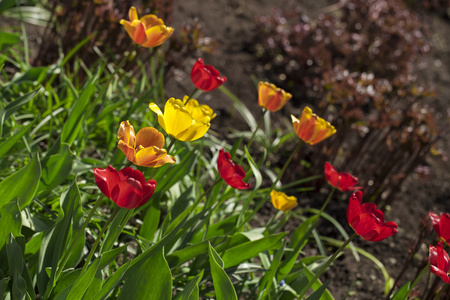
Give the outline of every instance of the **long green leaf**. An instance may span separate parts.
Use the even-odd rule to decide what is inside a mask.
[[[76,280],[71,288],[67,298],[63,298],[60,300],[65,299],[69,299],[78,300],[82,299],[84,294],[87,290],[91,283],[97,271],[100,264],[101,256],[100,256],[89,266],[85,273],[84,273]]]
[[[172,277],[170,269],[164,257],[164,253],[163,248],[156,253],[135,267],[135,271],[127,278],[118,299],[120,300],[137,299],[135,300],[144,299],[142,300],[151,299],[171,299],[172,293]]]
[[[11,201],[16,198],[19,203],[20,209],[23,209],[31,203],[32,199],[36,192],[39,182],[41,175],[41,168],[38,155],[36,153],[31,160],[25,167],[14,173],[5,179],[0,183],[0,195],[2,195],[0,199],[0,207]]]
[[[34,120],[27,125],[23,127],[20,131],[16,133],[11,137],[0,145],[0,158],[1,158],[13,148],[17,142],[21,139],[24,134],[28,132],[33,125],[34,125],[38,118],[35,118]]]
[[[188,283],[183,290],[180,300],[195,300],[199,299],[199,289],[198,285],[201,280],[202,279],[204,270],[202,270],[198,276],[197,276]]]
[[[0,137],[3,136],[3,126],[6,120],[15,112],[30,101],[36,96],[39,91],[39,89],[36,90],[31,92],[26,94],[26,95],[20,97],[8,104],[7,106],[0,110]]]
[[[115,273],[108,277],[106,281],[103,285],[100,291],[92,300],[101,300],[106,299],[106,298],[113,289],[121,282],[124,275],[128,269],[129,265],[130,267],[130,262],[127,262],[127,263],[121,266]]]
[[[220,257],[212,246],[209,243],[209,249],[208,251],[212,277],[217,300],[238,300],[237,295],[233,285],[230,279],[226,273],[223,268],[224,264]]]

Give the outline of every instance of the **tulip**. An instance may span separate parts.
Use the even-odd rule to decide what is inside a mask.
[[[146,127],[139,130],[136,136],[132,125],[127,121],[123,121],[120,125],[117,136],[119,141],[117,146],[126,156],[128,160],[135,164],[140,166],[157,168],[167,163],[173,164],[177,161],[173,156],[167,155],[167,151],[163,148],[165,141],[163,134],[156,129],[151,127]]]
[[[293,96],[289,93],[285,92],[283,89],[279,88],[272,84],[267,82],[259,82],[258,89],[258,104],[262,107],[267,109],[273,112],[280,110]]]
[[[384,215],[382,211],[376,208],[375,203],[366,203],[362,204],[362,191],[357,191],[352,194],[347,209],[347,219],[350,225],[360,237],[368,241],[378,242],[393,235],[398,232],[396,223],[391,221],[386,223],[384,221]]]
[[[207,131],[210,127],[210,122],[215,116],[213,111],[208,105],[199,105],[198,101],[194,99],[190,99],[188,103],[189,96],[185,96],[182,101],[178,99],[171,98],[165,103],[164,115],[155,103],[150,103],[149,107],[154,112],[158,114],[158,121],[159,123],[169,136],[182,141],[192,141],[201,138]]]
[[[443,240],[435,246],[431,245],[429,247],[429,261],[431,265],[430,268],[431,272],[438,276],[442,278],[445,283],[450,283],[450,279],[448,275],[449,267],[450,267],[449,260],[449,256],[447,252],[443,248]]]
[[[312,111],[309,107],[305,107],[301,116],[300,120],[292,115],[291,116],[294,128],[296,133],[300,139],[309,144],[314,145],[320,142],[334,134],[337,130],[330,123],[319,117],[315,114]]]
[[[174,30],[173,28],[165,26],[163,20],[152,14],[146,15],[139,19],[138,20],[138,15],[135,7],[131,7],[129,11],[129,17],[130,21],[122,19],[119,24],[124,25],[126,30],[129,35],[136,43],[148,48],[149,47],[155,47],[160,45],[171,36]]]
[[[222,148],[219,153],[218,162],[217,161],[218,167],[218,171],[220,175],[224,180],[227,184],[234,188],[239,189],[250,189],[250,184],[242,182],[245,177],[245,173],[241,166],[235,164],[231,159],[230,153],[224,151]]]
[[[430,212],[428,214],[432,221],[433,226],[440,239],[446,241],[449,245],[450,241],[450,214],[446,213],[441,214],[441,216],[437,215],[436,213]]]
[[[100,168],[95,168],[94,170],[95,180],[97,185],[104,195],[113,201],[120,207],[128,209],[132,209],[144,205],[151,197],[156,187],[156,181],[152,179],[146,182],[143,174],[139,170],[135,170],[129,167],[123,169],[118,171],[110,165],[106,169]]]
[[[357,183],[358,179],[358,178],[348,173],[342,172],[343,173],[338,173],[336,169],[328,162],[326,162],[325,165],[325,177],[329,184],[343,192],[357,189],[361,189],[363,187],[357,187],[353,186]]]
[[[226,82],[226,77],[221,77],[218,71],[212,66],[208,65],[204,65],[203,60],[204,59],[198,58],[197,62],[194,65],[191,72],[191,79],[195,86],[199,89],[206,92],[210,91],[217,88],[221,85]]]
[[[290,210],[298,205],[297,200],[297,198],[293,196],[287,196],[285,193],[272,190],[270,194],[271,198],[271,201],[274,207],[277,209],[285,212]]]

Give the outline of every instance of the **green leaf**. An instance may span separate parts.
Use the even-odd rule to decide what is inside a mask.
[[[0,208],[0,261],[6,261],[5,251],[6,251],[4,247],[9,240],[11,234],[16,237],[21,235],[22,220],[20,210],[16,201],[11,201]],[[0,269],[3,269],[3,266],[1,266]]]
[[[13,299],[22,299],[27,293],[34,299],[36,297],[30,275],[24,260],[23,259],[23,254],[22,250],[19,245],[11,234],[10,235],[6,245],[6,250],[8,258],[9,272],[11,278],[13,283]]]
[[[39,84],[45,77],[49,68],[50,67],[33,67],[28,69],[23,73],[17,72],[11,80],[7,85],[28,83],[35,84]]]
[[[164,257],[163,248],[157,252],[146,260],[141,263],[134,268],[135,270],[127,279],[124,284],[122,291],[119,296],[118,300],[137,299],[171,299],[172,293],[172,276],[167,262]]]
[[[98,74],[97,76],[92,77],[83,89],[82,93],[76,101],[70,113],[68,118],[65,123],[61,135],[61,142],[70,145],[74,142],[82,126],[82,122],[87,115],[86,108],[98,82]]]
[[[306,299],[309,300],[323,300],[330,299],[327,295],[328,294],[322,295],[327,292],[326,288],[330,281],[328,280],[322,285],[312,294]],[[330,298],[332,299],[334,298]]]
[[[257,123],[254,118],[253,115],[245,105],[238,98],[222,85],[218,89],[220,90],[232,100],[234,108],[242,115],[244,119],[247,123],[252,131],[256,129],[257,125]]]
[[[60,202],[60,207],[57,219],[54,224],[50,229],[45,231],[42,240],[42,245],[40,250],[37,281],[40,293],[45,295],[44,299],[49,295],[55,283],[55,273],[57,269],[58,263],[64,251],[71,244],[71,240],[77,235],[82,226],[83,220],[83,213],[81,209],[81,199],[76,181],[76,178],[71,187],[61,195]],[[74,267],[77,265],[81,258],[84,245],[84,233],[81,238],[75,243],[68,261],[65,268]],[[51,269],[50,277],[47,275],[46,271],[47,267]]]
[[[319,278],[312,284],[312,289],[319,293],[313,293],[308,299],[309,300],[317,299],[318,300],[334,300],[333,296],[331,294],[327,289],[326,291],[326,287],[328,283],[326,283],[322,285]],[[304,266],[306,277],[307,275],[308,281],[311,281],[315,275],[306,265]],[[310,299],[311,296],[312,296],[315,295],[314,297]],[[328,257],[325,261],[329,259]],[[321,290],[320,291],[320,292],[317,291]]]
[[[0,52],[1,52],[15,45],[20,43],[21,39],[20,38],[20,34],[16,33],[12,33],[4,31],[0,31]],[[0,1],[0,12],[1,12],[3,5],[4,1],[5,3],[7,1],[4,0]],[[15,0],[11,1],[14,5]]]
[[[410,294],[410,290],[411,282],[409,281],[406,283],[399,289],[391,300],[402,300],[407,299],[409,294]]]
[[[167,260],[171,268],[173,268],[182,264],[198,256],[203,254],[207,252],[208,246],[208,241],[204,241],[194,245],[186,247],[183,248],[168,255],[167,256]]]
[[[62,142],[58,154],[47,156],[42,160],[42,180],[45,185],[47,190],[51,190],[66,180],[71,173],[73,160],[75,159],[75,155],[71,151],[68,144]]]
[[[160,221],[160,216],[161,212],[159,207],[160,199],[157,197],[153,197],[149,200],[150,204],[150,205],[145,214],[144,220],[139,232],[141,236],[149,240],[152,240],[157,229]]]
[[[237,220],[238,216],[239,215],[234,215],[229,217],[211,225],[210,225],[206,236],[206,240],[210,239],[210,238],[219,236],[223,236],[230,233],[233,230]],[[202,241],[204,230],[195,233],[192,238],[190,242],[194,244],[199,242]]]
[[[14,0],[1,0],[0,3],[0,13],[2,13],[8,9],[9,9],[15,6],[16,5],[16,1]]]
[[[115,273],[108,277],[108,278],[104,284],[99,292],[92,300],[101,300],[106,299],[106,298],[113,289],[121,282],[124,275],[128,269],[129,265],[130,267],[130,262],[127,262],[118,269]]]
[[[0,207],[11,201],[17,197],[19,203],[20,209],[23,209],[31,203],[32,199],[36,192],[39,182],[41,175],[41,168],[39,160],[37,153],[33,157],[31,161],[23,168],[9,176],[0,183],[0,195],[3,195],[0,199]]]
[[[286,275],[290,273],[297,259],[300,252],[306,244],[312,232],[315,228],[318,218],[317,214],[309,218],[305,221],[298,227],[296,229],[291,237],[291,240],[288,247],[294,250],[289,254],[287,254],[280,267],[277,274],[277,280],[278,282],[285,278]]]
[[[67,297],[60,299],[71,299],[78,300],[82,299],[84,294],[90,285],[98,269],[100,263],[101,257],[100,255],[91,265],[90,265],[84,273],[80,275],[80,276],[74,283],[70,290],[70,292]],[[59,299],[58,297],[55,299]]]
[[[280,249],[276,251],[272,261],[270,264],[270,268],[269,269],[260,280],[258,290],[260,294],[264,291],[263,297],[260,297],[260,299],[264,299],[264,296],[268,294],[271,289],[272,283],[276,279],[275,275],[277,270],[285,251],[285,244],[283,244],[283,245]]]
[[[0,294],[3,298],[4,293],[5,295],[6,289],[10,280],[10,278],[6,277],[7,278],[0,279]]]
[[[34,120],[27,125],[23,127],[20,131],[16,133],[11,137],[0,145],[0,158],[1,158],[11,150],[22,137],[25,133],[27,133],[37,120],[39,118],[35,118]]]
[[[262,181],[262,176],[258,166],[256,164],[248,151],[247,147],[245,145],[244,150],[246,155],[252,171],[256,181],[255,185],[254,190],[258,190],[261,185]]]
[[[39,91],[39,89],[36,90],[31,92],[25,95],[18,98],[11,102],[2,109],[0,111],[0,137],[3,136],[3,126],[6,120],[8,120],[11,115],[34,98],[37,94]]]
[[[238,300],[237,295],[233,285],[230,279],[226,273],[223,268],[224,264],[220,257],[212,246],[209,243],[209,249],[208,251],[212,277],[217,300]]]
[[[195,300],[199,299],[199,290],[198,285],[201,280],[202,279],[204,270],[202,270],[198,276],[197,276],[186,285],[183,290],[180,300]]]
[[[287,233],[280,233],[267,236],[258,240],[252,241],[247,242],[231,248],[226,250],[222,258],[224,262],[226,268],[232,267],[237,265],[243,261],[257,256],[261,252],[269,250],[281,248],[282,244],[281,240]]]

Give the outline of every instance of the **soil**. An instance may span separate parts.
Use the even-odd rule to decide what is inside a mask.
[[[175,28],[188,18],[197,17],[203,25],[204,34],[213,38],[219,43],[216,52],[203,55],[204,62],[214,66],[227,78],[226,87],[245,103],[258,119],[261,110],[257,104],[257,92],[254,78],[262,81],[265,77],[264,69],[248,46],[255,39],[254,22],[255,17],[272,14],[275,8],[287,9],[299,5],[312,17],[334,2],[325,0],[305,1],[269,1],[220,0],[212,1],[190,0],[176,2],[173,19]],[[427,155],[426,164],[430,171],[426,178],[413,174],[405,181],[392,206],[386,208],[385,215],[387,221],[395,221],[398,225],[399,233],[379,243],[371,243],[359,238],[354,241],[355,246],[362,248],[380,260],[392,278],[396,278],[406,261],[411,241],[417,238],[421,219],[430,211],[450,213],[450,161],[444,158],[450,147],[450,131],[444,129],[439,144],[444,151],[444,156]],[[437,14],[421,11],[424,22],[430,26],[432,50],[417,67],[423,80],[434,85],[437,96],[426,101],[435,108],[437,122],[444,128],[448,125],[450,112],[448,95],[450,95],[450,23]],[[345,252],[323,276],[322,280],[332,279],[328,289],[336,299],[384,299],[384,278],[381,272],[372,261],[362,256],[358,263],[350,252]],[[230,100],[217,89],[200,97],[217,112],[219,116],[212,125],[211,129],[217,133],[242,129],[248,129],[238,113],[230,109]],[[186,72],[167,82],[167,93],[189,94],[192,86],[189,75],[190,69],[196,58],[186,61]],[[335,196],[336,200],[326,209],[351,233],[345,217],[345,211],[349,194]],[[299,207],[320,207],[326,197],[326,192],[318,199],[301,199]],[[402,284],[412,277],[421,261],[420,258],[409,266],[400,282]],[[268,204],[259,217],[264,220],[275,211]],[[320,233],[326,235],[331,230],[323,223],[319,229]],[[290,107],[289,114],[300,115],[300,107]],[[424,257],[428,255],[427,245],[423,245],[418,253]],[[288,126],[289,122],[279,121],[279,126]],[[331,247],[326,249],[330,255],[335,250]],[[280,114],[274,118],[288,118]],[[299,224],[288,224],[291,229]]]

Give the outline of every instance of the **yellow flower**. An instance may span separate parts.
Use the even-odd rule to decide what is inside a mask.
[[[279,210],[286,212],[286,211],[290,210],[298,205],[297,200],[297,198],[293,196],[287,196],[285,193],[272,190],[270,195],[271,197],[271,201],[274,207]]]
[[[152,14],[146,15],[139,19],[138,18],[137,12],[135,7],[131,7],[129,11],[129,15],[130,21],[122,19],[119,23],[125,27],[125,28],[130,37],[137,43],[145,47],[155,47],[161,44],[171,36],[174,30],[173,28],[165,26],[163,20]]]
[[[120,125],[117,136],[119,141],[117,146],[126,156],[128,160],[137,165],[147,167],[159,167],[167,163],[175,163],[176,159],[173,156],[167,155],[167,151],[163,148],[165,141],[163,134],[156,129],[151,127],[146,127],[139,130],[136,136],[132,125],[127,121],[123,121]]]
[[[258,104],[262,107],[267,109],[273,112],[280,110],[293,96],[289,93],[285,92],[283,89],[279,88],[272,84],[267,82],[259,82],[258,89]]]
[[[192,141],[201,138],[206,133],[210,126],[210,122],[215,116],[213,111],[208,105],[199,105],[198,101],[194,99],[191,99],[187,102],[190,97],[186,96],[182,100],[171,98],[167,100],[164,110],[164,115],[155,103],[150,103],[149,108],[154,112],[158,114],[158,121],[159,123],[169,136],[182,141]]]
[[[329,137],[335,133],[336,129],[328,122],[314,114],[309,107],[305,107],[299,121],[295,116],[291,115],[292,120],[294,129],[296,133],[300,139],[309,144],[314,145]]]

